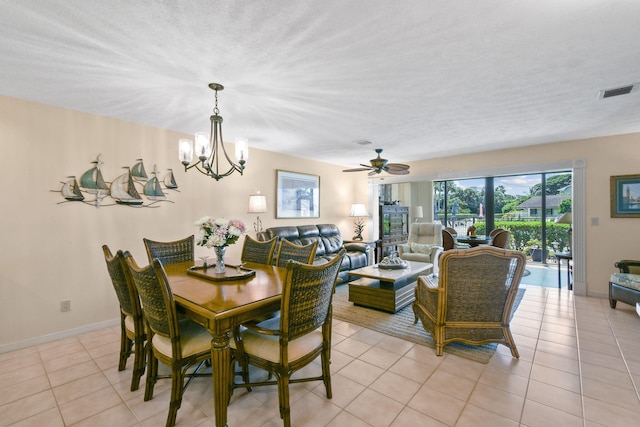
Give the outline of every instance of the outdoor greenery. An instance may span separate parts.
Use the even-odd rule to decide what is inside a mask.
[[[541,231],[541,221],[532,221],[528,222],[522,221],[495,221],[495,228],[502,228],[511,231],[511,248],[527,253],[534,248],[538,248],[542,246],[540,241]],[[547,238],[550,243],[548,250],[553,250],[553,242],[557,242],[557,246],[560,250],[569,246],[568,235],[569,224],[557,224],[553,222],[547,222],[546,232]],[[485,222],[476,222],[475,225],[478,234],[483,235],[487,233]]]
[[[529,188],[529,195],[518,195],[508,194],[505,186],[499,185],[494,188],[494,222],[495,228],[502,228],[511,231],[511,248],[522,251],[528,255],[534,249],[542,248],[541,237],[542,224],[540,217],[528,217],[525,211],[517,209],[519,205],[532,197],[541,195],[542,184],[538,183]],[[478,234],[483,235],[491,231],[486,229],[481,206],[484,202],[485,196],[484,186],[464,188],[455,181],[447,181],[447,222],[458,227],[472,224],[476,227]],[[568,234],[569,224],[557,224],[553,222],[553,218],[548,218],[546,225],[547,249],[549,254],[553,255],[554,247],[560,250],[569,247]],[[545,182],[546,195],[554,195],[563,194],[564,189],[571,185],[572,177],[571,172],[548,176]],[[434,211],[436,219],[444,220],[443,212],[437,212],[443,209],[445,182],[434,182],[434,187],[436,206]],[[556,212],[561,214],[572,211],[571,195],[567,194],[567,198],[561,201]]]

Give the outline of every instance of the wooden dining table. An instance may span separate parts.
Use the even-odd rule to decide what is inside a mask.
[[[255,271],[254,275],[244,278],[207,279],[189,274],[188,269],[193,266],[193,262],[164,265],[178,310],[197,323],[207,328],[212,337],[211,346],[211,357],[215,422],[216,427],[223,427],[227,425],[227,408],[231,391],[231,352],[229,344],[234,325],[267,315],[280,308],[281,295],[286,275],[286,268],[254,263],[245,263],[242,268]],[[227,266],[230,277],[236,268]],[[210,275],[215,267],[211,267],[207,271]]]

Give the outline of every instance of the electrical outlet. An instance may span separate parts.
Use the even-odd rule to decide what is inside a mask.
[[[71,300],[63,300],[65,301],[61,301],[61,303],[60,308],[61,312],[66,312],[71,311]]]

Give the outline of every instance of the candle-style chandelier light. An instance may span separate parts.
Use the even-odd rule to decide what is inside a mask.
[[[248,146],[246,138],[236,138],[235,143],[235,151],[236,163],[231,159],[226,151],[222,135],[222,126],[223,118],[219,115],[218,102],[218,91],[222,91],[224,88],[221,84],[215,83],[210,83],[208,87],[215,91],[215,105],[213,113],[210,117],[211,126],[209,135],[205,132],[195,132],[195,142],[188,139],[179,139],[179,157],[186,170],[194,168],[203,174],[213,178],[217,181],[224,177],[231,175],[235,171],[239,172],[242,176],[248,157]],[[228,170],[220,172],[220,159],[223,154],[230,166]],[[194,153],[198,156],[198,160],[192,164]]]

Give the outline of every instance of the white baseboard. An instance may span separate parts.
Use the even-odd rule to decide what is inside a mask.
[[[114,319],[92,324],[82,326],[77,328],[61,331],[31,339],[10,344],[0,345],[0,354],[25,348],[73,336],[120,324],[120,318]]]

